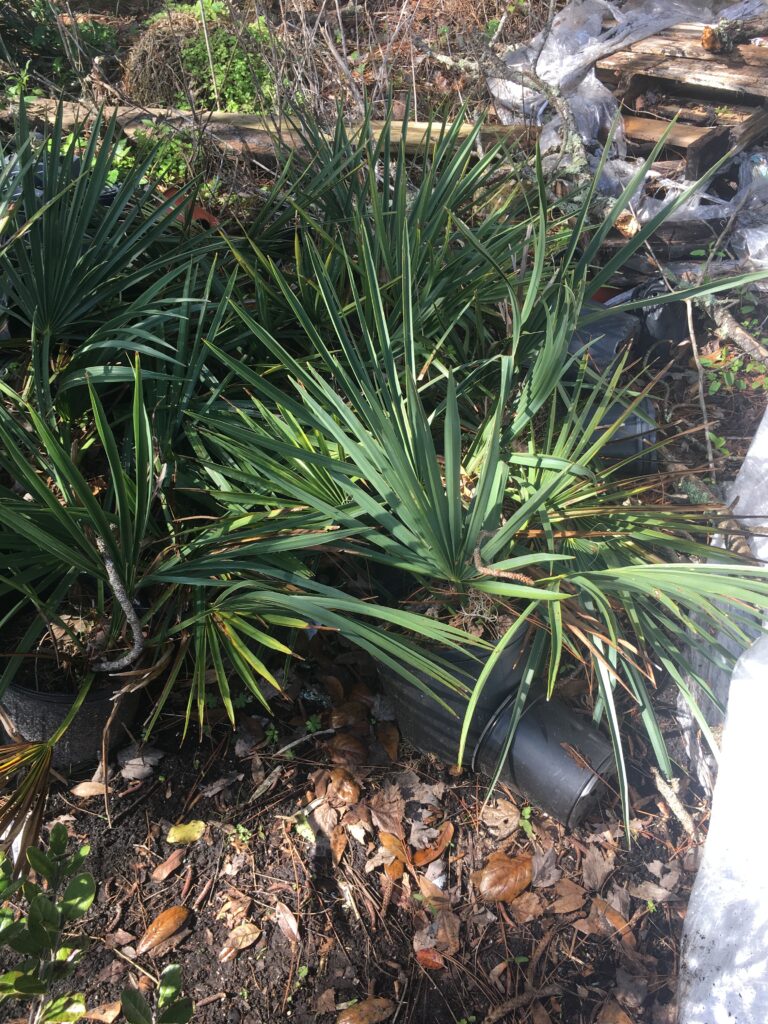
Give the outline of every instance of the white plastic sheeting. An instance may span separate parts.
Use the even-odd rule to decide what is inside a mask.
[[[700,868],[690,898],[684,931],[679,988],[679,1024],[766,1024],[768,1020],[768,872],[767,868],[768,822],[763,806],[764,792],[766,733],[768,725],[768,636],[763,636],[740,658],[726,691],[717,695],[727,699],[727,714],[709,831]],[[734,514],[751,527],[768,528],[768,417],[766,413],[728,498],[737,501]],[[768,562],[768,536],[754,535],[750,544],[756,557]],[[723,678],[712,681],[723,691]]]
[[[594,70],[596,62],[643,39],[685,22],[710,22],[723,18],[729,20],[748,17],[765,9],[762,0],[741,0],[724,8],[717,0],[708,3],[694,0],[572,0],[554,18],[551,25],[524,46],[508,52],[503,60],[512,69],[533,71],[545,84],[555,87],[568,103],[577,129],[587,145],[604,137],[618,111],[618,105],[611,92],[597,80]],[[487,82],[502,123],[511,123],[521,117],[541,121],[547,98],[531,86],[502,78],[491,77]],[[548,138],[554,141],[555,133],[551,128],[542,138],[542,151],[546,151]],[[556,129],[557,119],[549,124]]]
[[[768,871],[766,865],[768,822],[764,813],[764,766],[768,709],[768,637],[762,637],[740,660],[733,675],[720,766],[703,860],[692,891],[685,922],[679,992],[679,1024],[766,1024],[768,1020]]]

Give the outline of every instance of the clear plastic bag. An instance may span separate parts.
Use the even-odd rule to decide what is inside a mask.
[[[614,4],[604,0],[572,0],[553,20],[551,27],[538,35],[525,46],[509,53],[504,60],[512,71],[530,70],[541,80],[557,89],[569,104],[575,125],[585,144],[603,143],[619,110],[612,93],[597,80],[593,69],[596,62],[606,56],[685,20],[698,20],[710,13],[694,0],[633,0],[625,4]],[[521,116],[535,121],[547,98],[531,84],[499,78],[490,78],[488,84],[502,122],[508,123]],[[620,136],[616,140],[617,151],[623,156],[622,140]]]

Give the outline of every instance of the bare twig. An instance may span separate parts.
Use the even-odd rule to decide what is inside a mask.
[[[690,814],[683,806],[677,792],[679,784],[678,780],[674,779],[668,782],[662,777],[658,769],[653,767],[653,775],[658,789],[668,806],[687,834],[692,840],[697,841],[700,836]]]
[[[716,305],[712,313],[713,318],[718,328],[718,333],[723,340],[730,341],[752,358],[768,366],[768,350],[762,345],[722,306]]]
[[[505,1001],[492,1009],[485,1018],[484,1024],[495,1024],[516,1011],[528,1006],[537,999],[560,995],[562,991],[561,987],[557,985],[548,985],[538,989],[528,988],[522,993]]]

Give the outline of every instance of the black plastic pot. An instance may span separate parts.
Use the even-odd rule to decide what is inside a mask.
[[[65,771],[98,760],[101,755],[102,733],[113,708],[114,689],[100,688],[90,692],[68,728],[54,748],[53,767]],[[40,741],[49,739],[64,720],[75,700],[71,694],[42,693],[11,684],[3,694],[2,703],[16,731],[29,741]],[[124,727],[129,727],[135,718],[139,700],[139,693],[127,694],[122,700],[110,734],[110,748],[125,738]]]
[[[635,410],[629,414],[600,452],[600,458],[609,466],[626,462],[619,473],[623,476],[650,475],[658,470],[658,454],[653,448],[657,440],[655,409],[653,402],[646,396],[638,404]],[[601,431],[606,430],[624,413],[625,407],[617,403],[608,409],[595,436],[596,441]]]
[[[580,352],[588,345],[589,359],[600,372],[611,365],[626,351],[630,349],[640,329],[640,322],[636,317],[625,313],[605,314],[604,308],[597,304],[585,303],[584,312],[592,310],[602,310],[603,314],[600,318],[587,326],[578,328],[571,337],[568,348],[569,355],[575,355]],[[566,377],[574,378],[577,372],[575,367],[570,367]]]
[[[522,715],[498,777],[525,798],[570,828],[579,823],[600,791],[601,783],[613,773],[613,754],[609,740],[591,722],[580,717],[557,700],[546,701],[541,696],[530,701]],[[417,749],[434,754],[446,763],[455,763],[467,699],[422,673],[415,674],[452,709],[447,710],[431,697],[388,671],[384,672],[384,688],[393,701],[402,736]],[[465,765],[489,775],[495,774],[511,722],[512,705],[522,674],[517,665],[519,649],[511,645],[498,661],[485,686],[470,725],[466,747]],[[442,654],[457,677],[472,687],[483,668],[483,657],[478,661],[464,654],[446,651]]]

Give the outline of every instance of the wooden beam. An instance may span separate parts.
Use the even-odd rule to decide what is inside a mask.
[[[749,147],[765,138],[768,133],[768,107],[761,107],[747,120],[732,130],[734,142],[734,151],[738,152]]]
[[[206,131],[221,148],[230,153],[263,158],[275,157],[275,142],[287,148],[300,149],[303,144],[301,133],[289,120],[278,126],[274,121],[255,115],[220,112],[197,112],[125,106],[104,107],[104,118],[115,116],[122,131],[129,137],[147,129],[147,123],[165,124],[178,129]],[[401,123],[395,121],[390,127],[392,144],[396,147],[403,145],[407,152],[416,152],[423,148],[429,133],[434,146],[443,128],[442,122],[409,122],[404,138]],[[481,128],[480,137],[485,146],[501,141],[517,142],[524,146],[532,146],[537,136],[537,128],[526,125],[488,125]],[[93,121],[97,110],[88,104],[67,101],[63,106],[63,129],[68,132],[76,125]],[[29,119],[50,123],[56,115],[57,101],[49,99],[27,101]],[[460,140],[466,139],[475,127],[468,123],[460,126],[457,135]],[[385,129],[385,121],[373,121],[370,126],[377,137]],[[0,118],[12,120],[16,112],[11,108],[0,112]],[[454,126],[448,122],[444,128],[449,129]]]
[[[624,115],[623,121],[625,134],[627,138],[633,141],[656,143],[670,127],[670,122],[662,119],[656,119],[631,115]],[[666,143],[672,147],[686,149],[716,129],[687,124],[676,123],[671,127]]]
[[[685,178],[691,181],[696,181],[718,162],[728,152],[731,145],[731,130],[727,125],[717,128],[713,128],[705,135],[688,147],[686,154],[686,163]]]
[[[733,68],[745,67],[764,68],[768,67],[768,48],[744,44],[737,45],[727,54],[705,50],[701,44],[701,33],[693,37],[677,30],[670,30],[659,35],[650,37],[633,44],[628,52],[663,58],[685,58],[707,63],[720,64],[724,63]]]
[[[761,68],[736,68],[721,60],[712,61],[696,60],[638,53],[628,50],[614,54],[599,61],[596,66],[600,78],[615,87],[623,80],[640,74],[660,83],[665,83],[670,90],[695,87],[709,95],[726,97],[768,99],[768,75]]]

